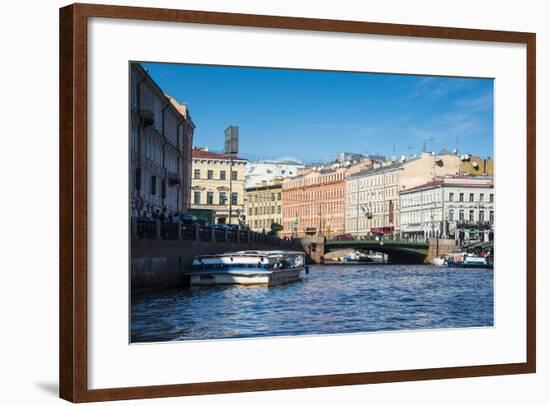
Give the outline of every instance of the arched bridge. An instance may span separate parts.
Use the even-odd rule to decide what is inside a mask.
[[[394,263],[408,263],[408,264],[429,262],[436,256],[444,254],[456,249],[455,240],[431,239],[427,242],[414,242],[402,240],[385,240],[381,241],[373,240],[349,240],[343,241],[331,240],[320,237],[306,238],[302,240],[302,244],[306,252],[315,263],[322,263],[326,253],[337,250],[350,249],[354,249],[362,251],[371,251],[383,253],[388,255],[388,261]]]
[[[354,240],[344,241],[326,240],[324,243],[324,254],[335,250],[348,249],[355,249],[363,251],[369,250],[382,253],[387,254],[389,262],[396,263],[423,263],[428,256],[430,244],[426,242],[413,242],[398,240],[387,240],[383,241],[369,240]]]

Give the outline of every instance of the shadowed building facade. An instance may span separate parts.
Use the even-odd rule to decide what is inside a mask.
[[[131,212],[132,216],[143,215],[149,216],[156,212],[165,210],[167,214],[176,213],[185,213],[190,206],[191,176],[191,152],[195,127],[187,107],[164,93],[139,63],[131,63],[130,68],[130,186],[130,196]]]

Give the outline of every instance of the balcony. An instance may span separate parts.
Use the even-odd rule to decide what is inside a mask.
[[[493,222],[487,221],[481,221],[483,222],[475,221],[464,220],[460,220],[456,221],[456,228],[471,229],[478,229],[476,228],[483,229],[491,229],[493,224]]]
[[[139,115],[141,123],[144,128],[154,125],[155,121],[153,112],[149,110],[139,110]]]
[[[167,175],[168,185],[172,187],[180,183],[180,179],[178,174],[175,172],[173,172],[167,171]]]

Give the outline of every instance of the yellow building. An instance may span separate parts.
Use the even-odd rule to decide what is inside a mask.
[[[192,195],[191,208],[198,209],[209,209],[215,211],[215,222],[221,224],[242,224],[246,217],[244,209],[245,191],[245,171],[247,160],[234,156],[211,152],[206,148],[193,148],[192,153]]]
[[[459,173],[465,175],[475,175],[494,176],[494,161],[490,157],[484,158],[468,155],[470,154],[465,154],[460,156],[461,163],[460,161]]]
[[[246,190],[246,201],[247,215],[246,222],[250,227],[254,231],[260,232],[265,231],[270,231],[272,224],[282,225],[282,178],[267,181],[265,180],[255,186],[248,187]]]

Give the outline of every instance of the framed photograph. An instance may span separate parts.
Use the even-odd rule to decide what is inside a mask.
[[[536,371],[535,278],[536,267],[535,78],[535,34],[485,30],[83,4],[60,8],[60,397],[73,402],[83,402],[528,373]]]

